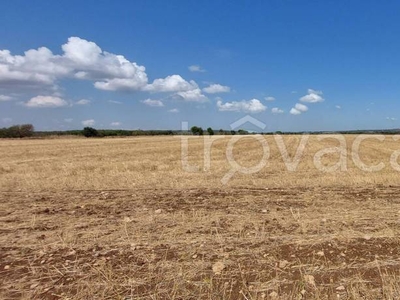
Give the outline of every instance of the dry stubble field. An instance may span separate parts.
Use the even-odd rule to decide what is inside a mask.
[[[313,158],[320,149],[339,145],[335,140],[318,141],[316,136],[311,137],[296,172],[288,172],[272,136],[266,138],[272,151],[267,166],[253,175],[237,174],[224,186],[220,180],[231,169],[225,154],[230,137],[215,142],[212,148],[210,170],[203,171],[203,139],[190,139],[188,163],[200,165],[200,172],[190,174],[181,169],[181,140],[176,137],[150,137],[111,139],[0,140],[0,299],[400,299],[400,192],[399,173],[391,168],[389,161],[392,153],[400,148],[400,144],[388,136],[384,142],[370,139],[362,143],[360,157],[368,166],[383,161],[387,167],[378,172],[368,173],[357,168],[350,157],[351,145],[356,136],[347,136],[347,172],[324,173],[314,166]],[[235,143],[234,157],[243,166],[257,165],[262,155],[261,145],[251,137]],[[286,136],[284,140],[290,156],[295,155],[300,136]],[[338,162],[339,154],[323,155],[322,163],[328,167]]]

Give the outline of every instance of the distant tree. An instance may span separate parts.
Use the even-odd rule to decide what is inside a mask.
[[[220,129],[219,132],[220,135],[224,135],[225,133],[226,132],[222,129]]]
[[[245,130],[241,129],[239,129],[238,132],[239,135],[245,135],[249,134],[249,132]]]
[[[99,135],[98,131],[94,128],[90,127],[85,127],[83,130],[83,135],[86,137],[95,137],[99,136]]]
[[[201,127],[193,126],[192,128],[191,126],[191,131],[193,135],[203,135],[204,131]]]
[[[207,131],[210,136],[214,135],[214,130],[210,127],[206,129],[208,130]]]
[[[34,133],[34,126],[31,124],[25,124],[21,125],[15,125],[8,128],[4,128],[0,130],[0,137],[5,138],[19,138],[32,137]]]
[[[236,135],[236,131],[232,130],[230,131],[231,135]]]
[[[31,124],[22,124],[24,125],[20,125],[20,137],[32,137],[34,133],[34,126]]]

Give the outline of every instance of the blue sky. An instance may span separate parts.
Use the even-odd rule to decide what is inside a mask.
[[[400,54],[400,2],[396,1],[277,1],[91,1],[27,1],[14,0],[3,3],[0,21],[0,128],[20,123],[33,123],[38,130],[80,129],[87,125],[97,128],[154,129],[179,129],[182,121],[188,121],[190,125],[228,129],[230,124],[244,116],[251,115],[267,125],[266,131],[333,130],[395,128],[400,127],[400,82],[399,78]]]

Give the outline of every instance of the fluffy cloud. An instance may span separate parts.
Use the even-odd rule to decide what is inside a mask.
[[[251,99],[253,100],[248,100],[228,102],[224,103],[220,100],[217,101],[217,106],[220,112],[221,111],[232,111],[236,112],[255,113],[259,113],[264,111],[268,108],[262,104],[260,100],[256,99]]]
[[[180,92],[193,90],[198,88],[197,84],[193,81],[188,82],[179,75],[172,75],[165,78],[156,79],[149,85],[145,67],[137,64],[128,60],[123,56],[103,51],[98,45],[93,42],[82,39],[78,37],[70,37],[67,43],[62,45],[63,55],[54,55],[49,49],[42,47],[36,50],[32,49],[25,52],[24,55],[12,55],[10,51],[6,50],[0,50],[0,88],[6,89],[29,88],[51,88],[56,89],[56,84],[58,80],[66,78],[74,78],[80,80],[90,80],[94,82],[94,87],[101,90],[116,91]]]
[[[45,85],[52,85],[58,76],[65,76],[70,72],[71,68],[62,56],[54,55],[49,49],[42,47],[36,50],[32,49],[25,52],[23,56],[19,55],[12,55],[10,51],[6,50],[0,50],[0,87],[6,88],[11,87],[17,88],[26,87],[30,88]]]
[[[9,101],[13,99],[12,97],[4,95],[0,95],[0,102],[5,101]]]
[[[104,51],[94,43],[77,37],[71,37],[66,44],[62,46],[64,53],[63,57],[67,59],[67,63],[73,67],[74,78],[83,79],[97,80],[94,85],[99,89],[112,91],[121,90],[138,90],[147,85],[148,80],[145,71],[145,67],[137,65],[137,64],[128,60],[123,56],[114,54]]]
[[[276,99],[274,97],[271,96],[263,98],[267,101],[275,101]]]
[[[192,65],[188,67],[189,71],[194,72],[205,72],[204,68],[203,70],[199,65]]]
[[[324,100],[325,99],[321,96],[323,95],[322,91],[317,91],[312,89],[308,89],[308,94],[304,96],[299,99],[302,102],[312,103],[323,102]]]
[[[276,107],[275,107],[271,109],[271,112],[274,114],[281,114],[285,112],[281,109]]]
[[[230,87],[221,85],[219,84],[211,84],[210,86],[203,88],[203,92],[210,94],[222,93],[226,93],[231,91]]]
[[[88,119],[90,120],[85,120],[81,122],[83,126],[94,126],[95,124],[95,120],[93,119]]]
[[[82,99],[78,101],[74,104],[77,105],[88,105],[92,102],[91,101],[86,99]]]
[[[173,113],[179,113],[179,109],[176,108],[168,110],[168,112]]]
[[[207,102],[208,100],[208,98],[204,95],[202,94],[200,89],[198,88],[196,89],[191,90],[187,91],[179,92],[175,95],[179,98],[180,98],[185,101],[192,102]]]
[[[154,107],[163,107],[164,105],[162,101],[161,100],[157,100],[147,99],[146,100],[142,100],[141,102],[149,106]]]
[[[293,108],[290,110],[290,114],[295,115],[300,115],[301,113],[301,111],[296,110],[298,109]]]
[[[308,111],[308,107],[305,105],[298,103],[297,103],[294,108],[293,107],[290,111],[290,114],[295,115],[299,115],[303,113],[304,112]]]
[[[154,80],[152,84],[149,84],[143,88],[143,90],[153,92],[177,92],[188,91],[193,90],[198,88],[198,85],[193,81],[188,82],[185,80],[179,75],[172,75],[165,78],[163,78]]]
[[[336,105],[335,108],[339,109],[343,108],[339,105]]]
[[[52,108],[63,107],[68,105],[68,102],[58,97],[50,96],[37,96],[32,98],[27,102],[24,105],[28,107],[35,108]]]
[[[66,57],[78,65],[87,66],[92,66],[97,63],[102,52],[101,48],[97,46],[94,42],[90,42],[85,40],[78,37],[70,37],[67,44],[62,45],[62,48],[65,53],[65,57]]]
[[[120,122],[112,122],[111,121],[110,126],[117,127],[119,127],[123,124]]]

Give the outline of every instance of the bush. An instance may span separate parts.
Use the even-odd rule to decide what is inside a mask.
[[[6,128],[0,129],[0,138],[19,138],[32,137],[34,133],[34,126],[31,124],[24,124],[22,125],[15,125],[8,128]]]

